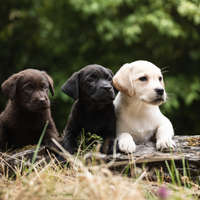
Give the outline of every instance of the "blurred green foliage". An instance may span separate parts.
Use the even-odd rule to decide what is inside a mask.
[[[200,108],[200,80],[199,76],[200,72],[200,5],[199,0],[155,0],[153,1],[145,0],[41,0],[0,0],[0,79],[1,83],[14,73],[27,68],[35,68],[47,71],[54,81],[55,95],[52,99],[52,113],[59,132],[62,132],[66,124],[73,100],[61,92],[60,88],[64,83],[73,73],[86,65],[96,63],[112,69],[114,73],[125,63],[132,62],[136,60],[147,60],[155,64],[161,68],[168,67],[162,70],[167,71],[164,75],[166,90],[169,94],[169,98],[168,102],[161,106],[163,112],[172,122],[174,126],[176,134],[200,134],[200,128],[199,118]],[[1,91],[0,106],[1,112],[4,108],[7,100]]]

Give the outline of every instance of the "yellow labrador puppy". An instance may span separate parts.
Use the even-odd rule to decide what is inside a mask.
[[[116,111],[117,123],[117,132],[119,148],[122,151],[130,153],[136,151],[136,144],[147,141],[151,138],[156,135],[157,142],[156,144],[156,148],[161,150],[169,147],[174,148],[176,145],[172,138],[174,134],[173,128],[171,122],[160,111],[159,106],[166,101],[166,92],[165,92],[163,79],[161,71],[158,67],[151,63],[147,61],[136,61],[129,64],[123,65],[113,78],[113,83],[115,87],[120,91],[117,96],[114,102]]]

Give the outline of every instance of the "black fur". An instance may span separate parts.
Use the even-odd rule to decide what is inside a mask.
[[[90,132],[91,134],[95,134],[102,137],[104,140],[103,144],[101,148],[101,152],[109,154],[113,152],[113,144],[116,137],[116,120],[114,106],[113,101],[115,97],[115,90],[112,83],[112,79],[113,75],[112,71],[99,65],[88,65],[79,71],[73,74],[66,82],[62,87],[62,91],[69,96],[76,100],[72,108],[66,128],[62,145],[70,154],[74,154],[76,146],[76,140],[78,136],[82,131],[84,127],[85,133]],[[57,159],[62,160],[61,155]]]

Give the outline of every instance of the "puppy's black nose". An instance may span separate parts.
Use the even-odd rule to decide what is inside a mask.
[[[46,101],[46,99],[44,98],[40,98],[39,101],[41,103],[45,103]]]
[[[164,93],[164,89],[160,88],[156,88],[155,90],[158,95],[163,95]]]
[[[105,91],[109,91],[113,88],[109,85],[104,85],[103,88]]]

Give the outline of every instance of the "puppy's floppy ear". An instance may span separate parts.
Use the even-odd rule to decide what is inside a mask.
[[[80,74],[79,72],[75,72],[64,84],[61,88],[63,92],[75,100],[78,98],[79,94],[79,74]]]
[[[3,83],[1,87],[2,87],[2,90],[3,92],[11,101],[14,100],[14,97],[16,93],[18,79],[19,77],[19,76],[15,74],[10,77]]]
[[[45,76],[49,83],[50,93],[51,91],[52,96],[54,96],[54,92],[53,83],[53,79],[44,71],[42,71],[43,75]]]
[[[112,77],[114,77],[114,75],[112,71],[108,68],[105,68],[108,70]],[[114,86],[113,84],[114,91],[116,95],[119,91],[114,87]]]
[[[131,72],[132,68],[131,68],[130,64],[125,64],[125,66],[124,64],[116,74],[113,79],[113,83],[114,87],[123,93],[129,96],[130,97],[132,97],[134,92],[133,89],[133,87],[131,77]]]

